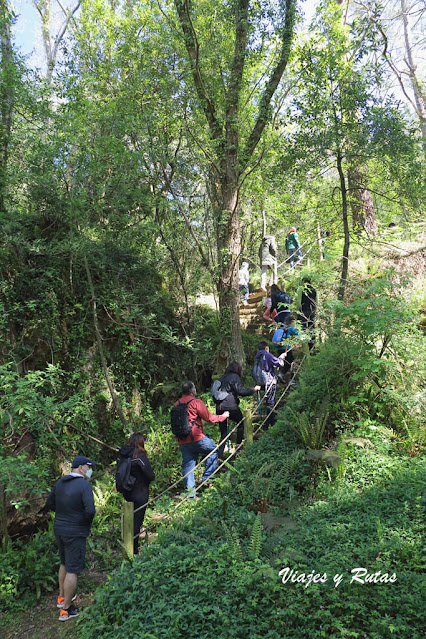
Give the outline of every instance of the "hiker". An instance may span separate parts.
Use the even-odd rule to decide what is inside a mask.
[[[248,305],[249,289],[249,267],[248,263],[244,261],[241,266],[239,270],[239,290],[240,302],[241,300],[241,295],[244,291],[243,305]]]
[[[294,356],[290,342],[293,336],[297,336],[300,332],[292,326],[293,318],[291,315],[286,315],[284,323],[284,331],[278,346],[278,352],[284,356],[284,369],[282,375],[284,375],[291,370],[294,362]],[[290,381],[290,385],[295,385],[296,383],[292,376]]]
[[[295,227],[291,227],[286,237],[285,244],[286,252],[289,257],[290,265],[291,269],[294,269],[294,256],[296,253],[298,257],[297,262],[301,261],[302,257],[303,257],[297,232]]]
[[[79,610],[72,603],[75,597],[78,575],[83,571],[86,547],[86,539],[89,535],[91,526],[95,513],[95,508],[92,488],[89,482],[95,462],[84,456],[76,456],[72,462],[71,473],[59,479],[54,485],[46,501],[45,508],[55,512],[54,531],[59,551],[60,563],[58,578],[59,584],[59,595],[57,599],[57,606],[60,610],[59,621],[66,621],[79,615]]]
[[[263,318],[267,321],[273,322],[277,314],[277,310],[275,308],[271,313],[272,300],[271,298],[272,292],[279,291],[278,285],[273,284],[267,287],[267,295],[263,303],[266,308],[266,310],[263,315]]]
[[[216,415],[223,415],[226,411],[229,416],[229,420],[238,424],[237,431],[237,448],[242,443],[244,436],[244,430],[243,415],[239,406],[239,397],[251,396],[260,389],[260,385],[252,388],[244,388],[241,381],[242,366],[237,362],[233,362],[228,365],[223,376],[219,378],[221,391],[228,394],[225,398],[219,401],[215,400],[216,406]],[[222,440],[227,436],[228,422],[221,422],[219,426],[221,435],[221,443],[218,452],[218,458],[223,460],[223,456],[226,442]]]
[[[272,320],[279,325],[284,325],[286,317],[288,317],[291,313],[289,306],[293,301],[293,300],[284,290],[280,290],[278,286],[270,288],[274,289],[271,294],[271,317],[274,310],[278,311]]]
[[[131,435],[126,446],[120,447],[118,464],[125,463],[126,458],[131,460],[129,484],[133,484],[130,488],[125,488],[121,491],[125,500],[134,504],[134,554],[138,554],[139,535],[146,511],[146,507],[149,497],[149,485],[155,478],[155,474],[147,456],[147,452],[145,446],[145,437],[140,433],[136,432]]]
[[[193,470],[197,463],[199,454],[204,456],[214,451],[206,460],[202,480],[203,482],[207,480],[217,468],[217,453],[215,450],[216,446],[213,440],[203,432],[202,421],[210,423],[216,423],[223,422],[229,418],[229,411],[226,411],[220,415],[212,415],[202,401],[196,398],[196,389],[193,381],[187,381],[182,384],[182,397],[176,402],[174,406],[185,403],[187,404],[187,408],[188,420],[191,427],[191,434],[184,438],[178,438],[179,449],[182,455],[182,468],[184,488],[188,493],[190,497],[196,498],[195,487],[195,480]]]
[[[302,280],[304,287],[301,295],[300,304],[300,311],[298,315],[298,320],[305,331],[309,331],[310,336],[309,349],[310,351],[314,347],[315,335],[313,331],[315,318],[317,293],[311,282],[311,278],[305,276]]]
[[[269,235],[265,235],[262,240],[259,250],[259,254],[261,271],[261,289],[266,291],[266,284],[268,269],[271,269],[270,280],[270,284],[277,282],[277,246],[275,236]]]
[[[257,382],[263,381],[262,388],[265,392],[264,401],[264,408],[267,418],[262,428],[266,430],[275,423],[277,418],[275,409],[276,397],[276,388],[277,382],[276,371],[284,367],[284,361],[285,355],[281,354],[278,358],[271,354],[267,340],[263,340],[258,343],[258,350],[255,357],[255,363],[253,369],[253,376]],[[256,364],[260,364],[260,368],[265,372],[260,374],[255,372],[257,368]]]

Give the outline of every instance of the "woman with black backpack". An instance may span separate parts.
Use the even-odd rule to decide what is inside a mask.
[[[272,318],[273,311],[276,310],[277,314],[275,316],[273,321],[279,325],[284,325],[287,316],[289,316],[291,312],[289,306],[293,301],[286,291],[280,290],[278,286],[274,285],[271,288],[271,301],[270,314]]]
[[[117,470],[116,479],[120,473],[120,465],[123,470],[122,475],[126,474],[125,485],[120,489],[126,501],[134,503],[134,554],[138,553],[139,535],[144,518],[146,509],[146,505],[149,499],[149,485],[155,478],[155,474],[147,456],[144,436],[140,433],[133,433],[130,437],[127,445],[123,446],[119,451],[119,457],[117,463]],[[130,467],[126,470],[122,464]],[[117,486],[119,488],[118,479]]]
[[[219,424],[221,436],[221,443],[218,452],[218,458],[222,460],[226,442],[222,441],[227,435],[228,427],[228,421],[232,421],[239,424],[237,430],[237,446],[242,443],[244,435],[243,415],[239,406],[239,397],[244,396],[251,396],[260,389],[260,385],[252,388],[244,388],[241,381],[242,366],[236,362],[231,362],[228,366],[223,376],[219,379],[221,393],[227,393],[226,397],[220,400],[215,399],[217,415],[222,415],[225,411],[229,411],[229,419]]]

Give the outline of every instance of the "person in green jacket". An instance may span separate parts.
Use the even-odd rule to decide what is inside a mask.
[[[291,227],[287,235],[285,242],[285,246],[288,257],[289,255],[290,266],[293,270],[294,266],[294,256],[297,255],[297,263],[301,260],[303,256],[300,246],[301,246],[295,227]]]

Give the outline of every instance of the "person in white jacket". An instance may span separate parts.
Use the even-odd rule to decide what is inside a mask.
[[[244,261],[241,266],[239,270],[239,284],[240,302],[241,300],[241,294],[244,292],[243,304],[246,305],[248,304],[249,289],[249,267],[248,263]]]

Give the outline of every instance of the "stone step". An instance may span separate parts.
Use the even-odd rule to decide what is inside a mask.
[[[259,292],[254,292],[250,294],[248,300],[249,304],[256,304],[260,302],[267,295],[263,292],[261,291]]]
[[[250,315],[255,316],[259,315],[260,316],[262,315],[259,311],[257,307],[243,306],[241,306],[239,310],[240,314],[240,316],[243,315]]]

